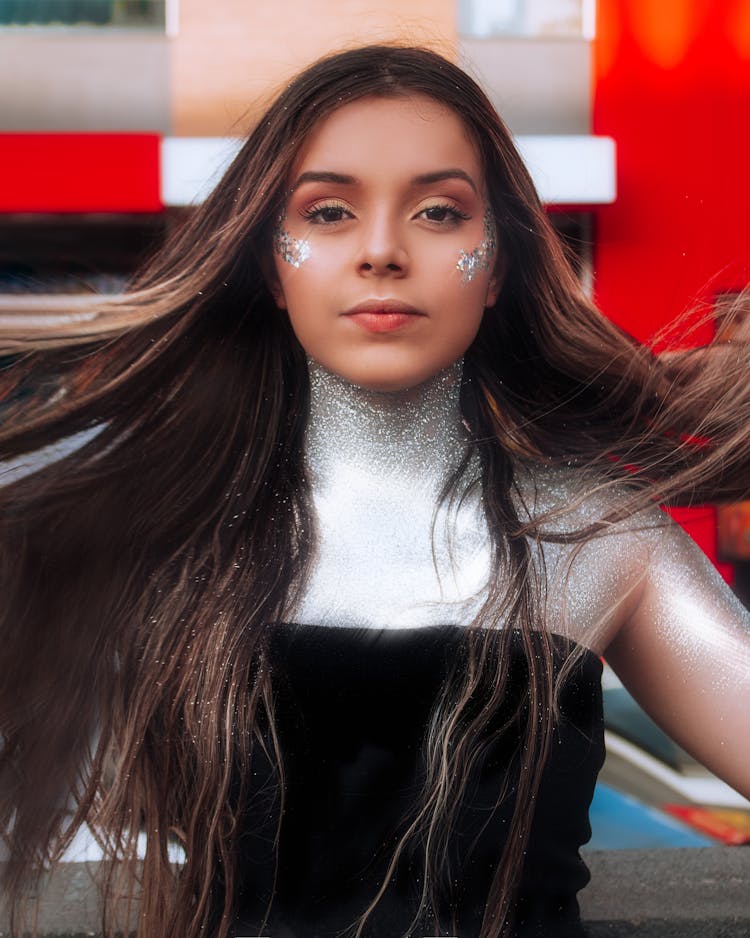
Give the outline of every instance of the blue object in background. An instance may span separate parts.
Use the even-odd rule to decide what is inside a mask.
[[[624,687],[620,686],[605,687],[603,695],[605,726],[666,765],[678,771],[687,764],[695,765],[695,761],[682,749],[647,715]]]
[[[703,847],[717,845],[715,841],[694,831],[679,821],[653,807],[649,806],[602,783],[597,783],[590,810],[592,837],[586,848],[606,850],[632,848]]]

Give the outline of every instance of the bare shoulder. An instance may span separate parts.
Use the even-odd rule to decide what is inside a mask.
[[[524,465],[517,470],[515,499],[520,521],[532,524],[529,540],[545,589],[545,616],[547,627],[567,636],[599,653],[604,651],[632,610],[655,556],[675,540],[680,541],[686,536],[657,505],[645,505],[627,486],[576,468]]]
[[[649,503],[622,482],[614,481],[587,469],[522,462],[517,465],[514,480],[514,496],[520,518],[541,524],[544,531],[559,535],[571,534],[597,526],[602,534],[622,534],[628,531],[644,531],[656,532],[674,527],[669,516],[654,504]]]

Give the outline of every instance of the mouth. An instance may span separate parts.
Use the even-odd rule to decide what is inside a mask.
[[[361,327],[370,332],[389,332],[403,328],[426,316],[421,310],[400,301],[385,299],[381,300],[376,299],[364,301],[345,311],[343,315]]]

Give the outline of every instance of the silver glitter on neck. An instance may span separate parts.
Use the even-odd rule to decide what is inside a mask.
[[[466,448],[466,434],[462,424],[460,405],[461,362],[457,363],[417,387],[395,392],[370,391],[352,384],[313,361],[308,362],[311,389],[310,414],[306,438],[306,457],[315,475],[322,475],[343,464],[391,478],[399,484],[430,478],[437,483],[436,471],[443,482],[447,473],[457,465]]]
[[[488,206],[485,212],[483,223],[483,239],[475,249],[469,252],[461,250],[456,266],[463,274],[462,283],[467,284],[472,281],[479,271],[486,271],[490,269],[494,259],[497,245],[496,226],[491,210]]]
[[[287,216],[283,213],[279,218],[273,232],[273,250],[284,261],[297,269],[310,257],[311,249],[309,241],[295,238],[284,228],[283,224]]]
[[[314,559],[308,582],[294,617],[300,623],[359,627],[402,628],[441,624],[467,624],[474,618],[488,580],[490,565],[489,537],[478,487],[473,488],[459,505],[438,505],[442,488],[465,454],[467,442],[460,411],[461,364],[456,364],[416,388],[390,393],[364,390],[310,361],[311,410],[306,442],[306,462],[310,476],[316,529]],[[469,476],[478,470],[473,464]]]

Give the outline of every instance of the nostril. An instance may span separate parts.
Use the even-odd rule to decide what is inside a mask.
[[[401,273],[403,270],[403,265],[395,262],[381,263],[376,262],[362,261],[358,268],[360,272],[368,273],[373,272],[382,274],[388,272]]]

